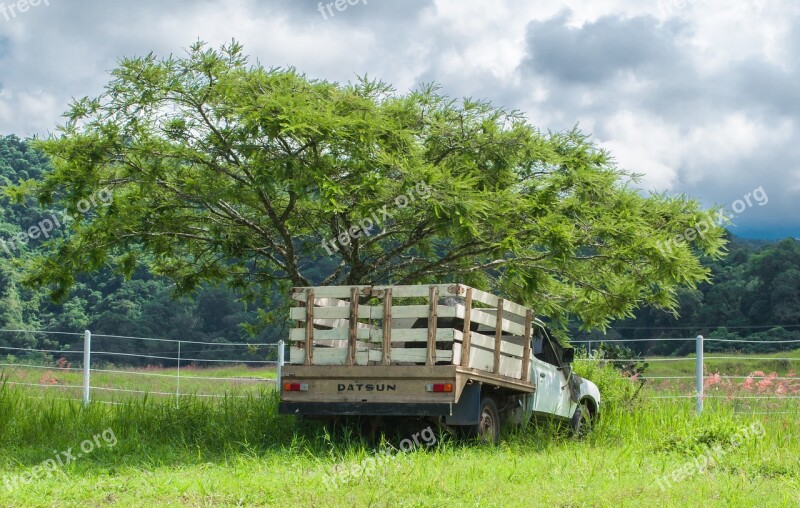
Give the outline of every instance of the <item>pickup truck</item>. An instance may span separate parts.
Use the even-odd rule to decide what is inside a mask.
[[[293,288],[291,318],[297,325],[289,331],[290,361],[282,368],[279,412],[330,421],[348,417],[368,417],[376,424],[392,418],[432,419],[463,435],[476,437],[485,442],[498,443],[501,425],[506,421],[524,425],[535,415],[568,422],[575,434],[585,434],[600,411],[600,394],[595,384],[574,374],[571,364],[575,350],[563,347],[531,309],[459,283],[405,286],[337,286]]]

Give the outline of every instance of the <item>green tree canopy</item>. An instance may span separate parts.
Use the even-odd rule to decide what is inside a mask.
[[[72,235],[54,240],[30,265],[27,282],[53,286],[56,296],[63,296],[79,274],[110,266],[129,276],[140,264],[175,281],[180,291],[190,291],[205,282],[221,283],[258,294],[282,284],[422,283],[457,280],[506,294],[559,321],[575,316],[588,327],[601,327],[645,304],[674,310],[676,290],[708,279],[698,255],[719,256],[724,246],[722,226],[713,224],[705,234],[681,242],[673,240],[709,218],[698,202],[679,196],[641,193],[632,186],[636,177],[619,170],[610,156],[577,130],[544,133],[529,124],[521,114],[472,99],[457,101],[440,94],[434,85],[401,95],[384,83],[362,79],[347,85],[310,79],[292,69],[270,69],[248,63],[240,45],[234,42],[215,51],[198,42],[182,57],[157,58],[153,55],[121,60],[102,96],[75,100],[58,135],[37,143],[51,157],[55,169],[40,183],[29,182],[16,188],[17,197],[34,192],[45,206],[61,199],[75,218]],[[113,195],[113,204],[80,211],[81,201],[107,188]]]

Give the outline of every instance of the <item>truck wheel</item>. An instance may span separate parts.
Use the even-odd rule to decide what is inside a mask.
[[[570,422],[573,435],[577,438],[585,437],[590,432],[592,425],[592,417],[591,412],[586,402],[585,401],[580,403],[572,417]]]
[[[481,406],[480,421],[478,425],[477,432],[478,437],[481,443],[490,443],[495,445],[499,443],[500,429],[501,421],[499,412],[496,403],[491,397],[486,396],[481,398]]]
[[[495,402],[492,398],[488,396],[481,397],[479,423],[475,425],[458,425],[452,427],[458,437],[464,439],[477,439],[482,443],[498,444],[500,432],[500,415]]]

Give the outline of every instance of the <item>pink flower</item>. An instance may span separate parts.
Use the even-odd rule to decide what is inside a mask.
[[[757,385],[758,390],[762,393],[767,391],[773,384],[773,380],[777,377],[777,373],[773,372],[768,376],[762,379]]]
[[[719,373],[716,373],[706,378],[705,382],[705,386],[706,388],[711,387],[717,385],[721,383],[721,377]]]

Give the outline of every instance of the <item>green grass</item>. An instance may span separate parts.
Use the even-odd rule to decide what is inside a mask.
[[[375,456],[370,445],[354,437],[332,441],[318,425],[296,423],[293,418],[276,414],[276,392],[263,389],[244,398],[213,399],[183,397],[179,406],[168,397],[130,398],[117,405],[93,404],[86,408],[75,402],[30,398],[27,391],[11,387],[0,388],[0,506],[513,506],[797,506],[800,502],[800,417],[800,404],[792,400],[779,401],[784,415],[736,415],[727,400],[710,400],[702,417],[694,416],[692,400],[669,404],[629,398],[628,388],[608,372],[585,364],[610,400],[598,425],[586,440],[577,441],[544,425],[520,431],[509,430],[498,448],[454,441],[448,435],[438,435],[436,444],[407,453],[396,452],[374,469],[331,485],[336,471],[355,471]],[[3,485],[3,477],[28,472],[59,451],[78,450],[82,442],[111,428],[117,444],[98,448],[54,473],[11,491]],[[714,464],[662,489],[657,480],[696,460],[708,447],[718,445],[727,452]],[[742,428],[763,428],[763,437],[751,436],[734,448],[729,442]],[[389,438],[382,446],[399,446],[401,436]]]
[[[704,363],[708,374],[718,372],[725,375],[746,376],[754,371],[775,372],[781,375],[785,375],[791,371],[800,372],[800,350],[789,352],[769,353],[749,355],[734,353],[704,353]],[[691,355],[685,359],[676,359],[672,357],[646,357],[649,364],[645,376],[695,376],[695,356]],[[735,358],[718,360],[713,359],[714,357]],[[781,360],[784,358],[788,358],[793,360]]]
[[[276,378],[275,367],[263,367],[255,368],[235,364],[228,366],[209,368],[181,367],[179,381],[177,368],[148,367],[144,368],[130,368],[105,365],[91,371],[92,400],[116,402],[142,396],[134,392],[146,392],[155,397],[171,396],[179,391],[182,395],[193,394],[201,398],[215,398],[223,395],[242,396],[274,388],[274,383],[269,383]],[[0,370],[10,384],[35,396],[40,396],[45,389],[50,397],[81,399],[82,395],[83,372],[79,370],[67,370],[50,367],[34,368],[22,366],[0,367]],[[46,388],[30,387],[29,385],[50,385]]]

